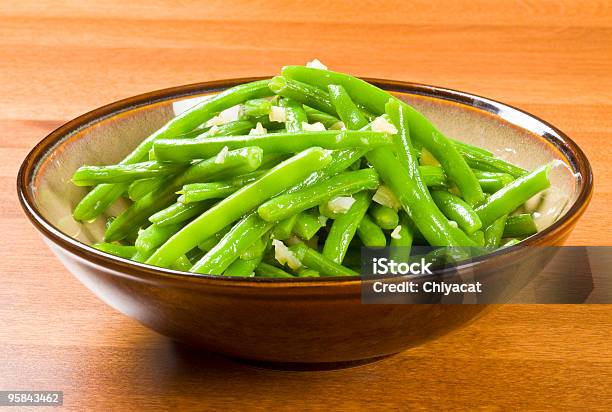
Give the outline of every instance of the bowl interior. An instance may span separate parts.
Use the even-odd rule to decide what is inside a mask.
[[[72,209],[88,190],[71,184],[70,178],[78,167],[85,164],[94,165],[117,163],[142,140],[170,119],[212,93],[206,85],[195,85],[157,93],[154,99],[129,99],[102,117],[91,116],[76,128],[68,128],[64,136],[45,152],[34,170],[30,186],[32,197],[39,212],[47,221],[66,234],[86,244],[92,244],[102,239],[106,219],[101,218],[89,223],[75,222],[71,216]],[[400,92],[396,83],[393,92],[427,116],[447,136],[488,149],[500,157],[527,169],[531,169],[556,159],[562,160],[562,164],[551,173],[552,188],[527,203],[530,212],[534,212],[540,230],[548,227],[569,209],[577,201],[581,182],[584,178],[573,160],[546,138],[558,138],[557,131],[535,118],[507,106],[465,94],[427,86],[403,85]],[[116,215],[127,204],[121,201],[108,211],[107,216]]]

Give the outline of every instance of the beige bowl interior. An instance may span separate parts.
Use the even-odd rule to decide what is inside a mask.
[[[66,137],[53,148],[38,168],[32,189],[36,204],[44,218],[68,235],[88,244],[92,244],[102,239],[106,219],[100,218],[90,223],[78,223],[71,218],[72,209],[88,190],[73,185],[69,179],[80,165],[104,165],[118,162],[141,141],[175,115],[187,109],[210,94],[202,94],[195,97],[167,100],[142,107],[129,109],[111,117],[104,118]],[[570,208],[577,196],[577,179],[561,153],[541,136],[546,130],[546,126],[525,114],[511,110],[495,115],[484,110],[438,98],[404,94],[399,94],[402,98],[424,114],[447,136],[488,149],[500,157],[527,169],[531,169],[556,159],[564,160],[564,164],[554,168],[551,176],[552,188],[528,202],[529,211],[534,212],[539,229],[545,229]],[[117,215],[127,204],[121,200],[108,211],[107,216]],[[531,132],[514,124],[528,124]]]

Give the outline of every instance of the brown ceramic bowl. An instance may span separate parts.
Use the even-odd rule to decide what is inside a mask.
[[[102,238],[104,218],[89,224],[76,223],[71,217],[71,209],[86,191],[70,183],[70,177],[79,165],[115,163],[142,139],[165,123],[188,99],[201,97],[253,79],[237,79],[195,84],[157,91],[130,98],[99,108],[65,124],[43,139],[25,159],[18,175],[19,197],[26,214],[59,258],[76,277],[106,303],[150,328],[171,338],[230,356],[256,361],[323,365],[327,363],[363,361],[395,353],[446,333],[467,323],[483,311],[487,305],[385,305],[360,303],[360,278],[305,278],[292,280],[201,276],[139,264],[101,252],[89,246]],[[543,230],[523,242],[525,246],[558,245],[564,241],[587,206],[592,190],[591,168],[583,152],[562,132],[532,115],[498,102],[461,92],[425,85],[370,79],[373,83],[393,92],[420,110],[448,135],[484,147],[525,168],[532,168],[554,159],[560,159],[567,165],[552,176],[554,190],[534,207],[543,213],[538,223]],[[469,274],[478,280],[493,279],[496,285],[509,285],[508,279],[522,279],[538,272],[538,263],[531,262],[530,269],[517,272],[515,262],[526,259],[525,248],[513,247],[453,269],[455,274]],[[515,290],[504,286],[498,291],[500,295]],[[123,206],[115,205],[111,215]]]

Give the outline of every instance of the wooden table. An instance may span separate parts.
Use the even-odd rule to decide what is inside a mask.
[[[557,125],[579,143],[592,162],[597,188],[591,205],[570,238],[572,244],[610,245],[612,190],[612,4],[608,1],[412,1],[408,2],[340,1],[322,7],[313,2],[296,5],[274,0],[250,2],[216,1],[182,1],[177,7],[162,1],[66,2],[3,2],[0,6],[0,268],[0,389],[33,389],[64,390],[66,407],[73,410],[169,408],[219,409],[368,408],[602,409],[612,401],[612,307],[603,305],[563,306],[507,305],[458,332],[375,364],[332,372],[288,372],[261,370],[178,346],[105,306],[66,272],[25,219],[15,198],[15,176],[20,162],[34,144],[58,125],[84,112],[117,99],[160,88],[213,79],[271,74],[284,64],[302,63],[316,56],[332,68],[366,76],[416,81],[469,91],[518,106]]]

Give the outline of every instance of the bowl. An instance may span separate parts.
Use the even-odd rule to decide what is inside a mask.
[[[112,256],[89,246],[103,237],[104,219],[89,223],[76,223],[71,216],[72,208],[86,191],[71,184],[70,177],[80,165],[116,163],[145,137],[197,100],[232,86],[257,79],[234,79],[175,87],[128,98],[91,111],[63,125],[43,139],[25,158],[18,175],[18,194],[25,213],[49,246],[71,273],[105,303],[156,331],[173,339],[211,351],[251,361],[317,368],[365,362],[395,353],[443,335],[468,323],[495,305],[480,304],[363,304],[361,300],[361,282],[359,278],[309,278],[289,279],[242,278],[196,275],[150,266]],[[488,280],[499,286],[497,296],[510,295],[541,269],[542,262],[526,251],[535,246],[560,245],[565,240],[588,204],[592,191],[592,174],[588,160],[578,146],[558,129],[532,115],[496,101],[466,93],[427,85],[375,79],[365,79],[392,92],[422,112],[447,135],[488,149],[508,160],[529,169],[558,158],[566,165],[551,176],[554,188],[532,206],[541,212],[538,222],[541,231],[520,244],[437,274],[442,277],[467,274],[478,280]],[[108,213],[114,214],[126,205],[116,204]],[[522,260],[528,263],[518,270],[516,263]]]

